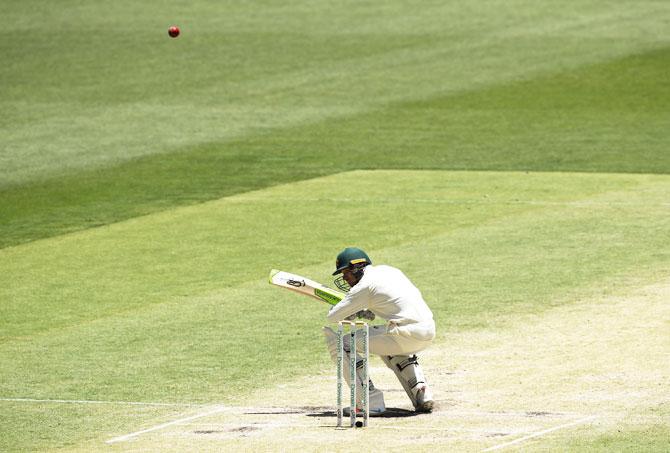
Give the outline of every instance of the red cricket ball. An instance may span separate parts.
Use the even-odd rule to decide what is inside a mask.
[[[172,26],[168,28],[168,33],[170,37],[175,38],[180,35],[180,29],[176,26]]]

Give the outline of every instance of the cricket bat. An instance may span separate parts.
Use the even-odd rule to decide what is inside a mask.
[[[275,269],[272,269],[269,278],[269,283],[276,285],[327,303],[330,305],[335,305],[345,297],[345,293],[341,292],[299,275]]]

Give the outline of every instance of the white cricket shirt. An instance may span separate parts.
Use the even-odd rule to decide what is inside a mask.
[[[434,333],[434,326],[433,315],[423,298],[421,293],[399,269],[386,265],[369,265],[364,268],[364,274],[360,281],[349,291],[344,299],[330,309],[326,319],[331,322],[338,322],[361,310],[370,310],[378,317],[389,321],[390,325],[407,326],[418,324],[426,327]]]

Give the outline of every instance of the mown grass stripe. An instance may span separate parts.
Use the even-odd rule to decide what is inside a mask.
[[[482,87],[472,91],[441,94],[410,101],[393,103],[366,111],[321,119],[313,114],[307,123],[277,128],[269,127],[238,140],[220,138],[168,148],[166,153],[141,157],[120,163],[112,158],[108,166],[8,187],[0,191],[0,248],[120,221],[130,218],[276,185],[361,168],[568,171],[669,174],[670,168],[667,127],[670,90],[665,89],[664,63],[669,55],[666,47],[616,60],[511,83]]]

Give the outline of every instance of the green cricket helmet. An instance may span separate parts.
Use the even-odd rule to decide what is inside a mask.
[[[345,269],[349,267],[355,268],[356,267],[363,267],[372,263],[368,255],[361,249],[354,247],[348,247],[338,254],[336,260],[336,271],[331,275],[336,275],[340,273]]]
[[[368,255],[361,249],[353,247],[348,247],[338,254],[336,261],[336,270],[333,275],[341,274],[344,269],[349,269],[356,278],[356,284],[363,277],[364,267],[372,263]],[[348,282],[341,275],[334,280],[335,285],[340,289],[346,292],[351,288]]]

